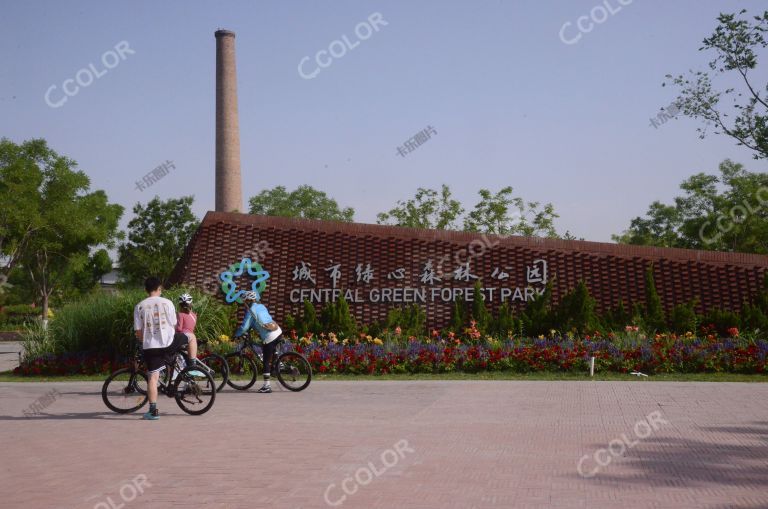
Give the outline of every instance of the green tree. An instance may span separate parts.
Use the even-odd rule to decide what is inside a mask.
[[[439,192],[433,189],[419,188],[414,198],[406,201],[398,201],[396,207],[385,213],[379,213],[377,217],[378,224],[385,224],[406,227],[447,230],[453,230],[457,229],[456,221],[463,212],[460,202],[453,199],[449,187],[443,184]]]
[[[301,185],[296,190],[288,192],[284,186],[278,186],[269,190],[264,190],[249,199],[250,213],[261,215],[352,222],[354,218],[354,209],[348,208],[341,209],[336,201],[328,197],[325,192],[316,189],[308,185]]]
[[[756,334],[762,332],[764,335],[768,328],[768,271],[765,271],[764,278],[763,289],[749,301],[744,301],[741,311],[741,326],[751,333]]]
[[[535,336],[548,333],[556,325],[554,322],[554,313],[552,309],[552,284],[551,281],[546,285],[545,291],[541,294],[537,294],[526,306],[521,316],[520,321],[521,327],[526,335]]]
[[[554,312],[556,325],[564,332],[574,332],[581,335],[593,333],[598,328],[598,320],[595,312],[596,302],[594,298],[590,296],[588,288],[583,280],[580,280],[576,286],[569,292],[563,295]]]
[[[513,196],[513,188],[508,186],[494,194],[486,189],[479,190],[480,200],[466,217],[464,221],[464,230],[474,232],[504,235],[516,235],[546,237],[555,238],[559,237],[554,226],[554,220],[559,216],[555,213],[553,204],[549,203],[541,207],[539,202],[526,202],[522,198]]]
[[[485,188],[479,191],[480,200],[468,214],[464,215],[465,211],[460,202],[452,198],[450,188],[443,184],[440,192],[431,189],[419,188],[414,198],[406,201],[398,201],[397,206],[389,211],[378,214],[378,223],[407,227],[449,230],[459,230],[490,234],[536,236],[560,238],[554,226],[554,220],[558,217],[551,202],[543,206],[538,202],[527,202],[521,198],[513,196],[513,187],[505,187],[495,194]],[[566,231],[563,238],[574,239],[572,235]],[[461,220],[462,226],[457,226]]]
[[[620,299],[616,307],[608,310],[601,316],[604,329],[611,331],[623,331],[627,325],[631,324],[633,316],[631,311],[626,308],[622,299]]]
[[[62,282],[57,291],[52,295],[53,299],[53,305],[62,302],[66,302],[90,292],[97,288],[99,282],[102,276],[112,270],[113,266],[112,261],[108,253],[105,249],[99,249],[89,256],[84,262],[79,265],[77,270],[71,270],[68,279]]]
[[[748,11],[743,10],[736,14],[720,14],[718,20],[719,24],[711,36],[704,39],[700,50],[712,53],[713,57],[709,62],[709,71],[690,72],[686,75],[667,76],[668,83],[680,90],[676,103],[685,116],[704,121],[705,125],[697,130],[701,138],[706,137],[709,124],[715,124],[714,134],[725,134],[752,151],[755,159],[768,158],[768,99],[762,93],[768,90],[768,85],[757,83],[762,75],[752,73],[757,69],[759,51],[766,48],[765,34],[768,30],[768,10],[750,20],[741,17]]]
[[[151,275],[166,281],[185,249],[199,223],[190,208],[195,198],[189,196],[176,199],[170,199],[163,201],[156,197],[143,206],[139,203],[133,207],[134,216],[128,224],[128,240],[120,245],[118,250],[120,270],[126,283],[132,285],[141,285],[145,278]]]
[[[669,321],[671,331],[680,334],[684,334],[687,332],[696,332],[698,328],[698,321],[699,319],[695,311],[698,301],[695,299],[690,302],[674,306],[670,312]]]
[[[646,217],[636,217],[631,221],[629,229],[619,235],[612,235],[613,240],[621,244],[644,245],[649,245],[661,247],[681,247],[684,243],[680,231],[682,222],[678,209],[674,206],[666,205],[655,200],[649,207]]]
[[[28,249],[29,241],[37,231],[44,227],[40,209],[41,193],[46,176],[51,174],[53,166],[58,163],[58,157],[47,145],[44,139],[34,139],[18,145],[3,137],[0,143],[0,274],[6,279]]]
[[[322,328],[319,321],[318,321],[316,309],[312,302],[308,300],[304,300],[303,305],[303,312],[301,318],[297,321],[298,331],[298,335],[304,337],[308,332],[315,333],[319,333]]]
[[[508,303],[504,302],[498,309],[496,318],[491,321],[490,332],[500,337],[505,338],[514,333],[517,328],[517,324],[512,311]]]
[[[33,140],[17,145],[3,139],[0,143],[0,193],[10,201],[0,205],[0,240],[6,271],[16,267],[22,269],[27,283],[42,304],[42,317],[47,316],[50,298],[56,290],[63,291],[74,284],[83,271],[101,270],[105,264],[101,254],[90,254],[98,246],[111,247],[120,235],[117,228],[124,209],[119,205],[109,203],[106,194],[100,190],[90,192],[90,180],[86,174],[78,169],[75,161],[59,155],[47,146],[45,140]]]
[[[714,332],[716,332],[722,336],[728,336],[730,328],[741,328],[741,317],[736,313],[732,311],[719,308],[709,308],[701,319],[702,326],[711,329],[714,325]]]
[[[351,314],[347,300],[343,297],[337,301],[326,304],[321,313],[321,320],[324,330],[328,332],[332,332],[349,337],[353,335],[357,330],[356,320]]]
[[[614,235],[613,239],[619,243],[710,250],[746,252],[763,254],[768,253],[768,183],[768,173],[753,173],[744,169],[743,165],[727,160],[719,165],[719,175],[697,174],[684,181],[680,186],[685,194],[675,198],[673,206],[655,202],[650,206],[646,217],[637,217],[631,221],[630,228],[620,235]]]
[[[466,305],[463,298],[460,297],[455,299],[452,307],[450,321],[447,329],[457,334],[463,332],[468,320]]]
[[[474,290],[474,298],[473,298],[471,311],[472,315],[472,319],[476,321],[476,326],[480,332],[484,333],[487,332],[492,320],[492,316],[487,309],[484,298],[483,298],[481,281],[479,279],[475,281]]]
[[[413,336],[419,336],[425,332],[426,314],[423,308],[417,304],[413,304],[403,307],[396,307],[389,310],[386,322],[386,327],[391,330],[397,327],[401,327],[401,334],[406,337]]]
[[[651,331],[662,331],[666,329],[666,322],[664,310],[659,296],[656,289],[653,273],[653,265],[650,265],[646,271],[645,278],[645,307],[643,319],[645,327]]]

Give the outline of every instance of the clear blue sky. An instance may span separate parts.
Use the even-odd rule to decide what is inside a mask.
[[[479,187],[497,190],[510,184],[524,199],[552,202],[561,216],[556,225],[588,240],[604,241],[621,231],[655,199],[669,201],[678,191],[678,183],[695,172],[713,172],[725,157],[744,163],[754,171],[766,171],[766,163],[752,161],[750,152],[724,137],[697,138],[695,121],[680,118],[654,129],[648,120],[674,99],[674,90],[660,87],[665,74],[704,68],[706,55],[698,51],[702,39],[713,31],[718,13],[746,8],[753,14],[766,7],[765,1],[635,0],[569,46],[558,35],[563,24],[590,12],[599,0],[242,1],[210,2],[194,1],[4,1],[0,21],[0,135],[17,142],[40,136],[55,150],[77,161],[96,187],[127,208],[124,225],[135,202],[194,194],[196,212],[200,217],[214,205],[215,29],[226,28],[236,32],[242,167],[245,199],[268,187],[310,184],[327,192],[343,206],[354,207],[358,222],[375,222],[376,214],[413,195],[418,186],[437,188],[445,182],[466,206],[474,205]],[[377,11],[388,24],[309,81],[301,78],[296,68],[303,57],[313,55],[344,35],[355,42],[354,27]],[[57,108],[48,107],[43,95],[54,84],[53,101],[62,97],[62,83],[90,64],[103,71],[101,56],[123,40],[136,52]],[[133,183],[164,160],[173,160],[177,170],[147,190],[138,192]],[[429,124],[438,134],[405,158],[396,155],[396,147]],[[575,37],[579,30],[571,25],[565,35]],[[607,0],[614,10],[621,6],[618,0]]]

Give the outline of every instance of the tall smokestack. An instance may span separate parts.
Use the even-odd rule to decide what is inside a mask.
[[[219,30],[215,32],[216,44],[216,184],[215,210],[225,212],[239,211],[243,213],[242,198],[240,158],[239,124],[238,113],[235,52],[235,33],[227,30]]]

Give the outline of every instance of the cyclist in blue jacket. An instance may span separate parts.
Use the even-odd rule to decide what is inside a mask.
[[[272,361],[278,342],[277,340],[282,336],[282,330],[273,319],[264,305],[260,303],[260,294],[256,291],[249,291],[244,294],[244,299],[246,307],[245,315],[242,323],[235,333],[235,338],[245,334],[251,329],[256,330],[261,338],[263,345],[264,385],[256,392],[263,393],[271,393],[270,376],[270,368]]]

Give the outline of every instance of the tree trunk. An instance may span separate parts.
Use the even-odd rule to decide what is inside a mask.
[[[42,318],[43,328],[47,330],[48,320],[49,298],[48,291],[42,291]]]

